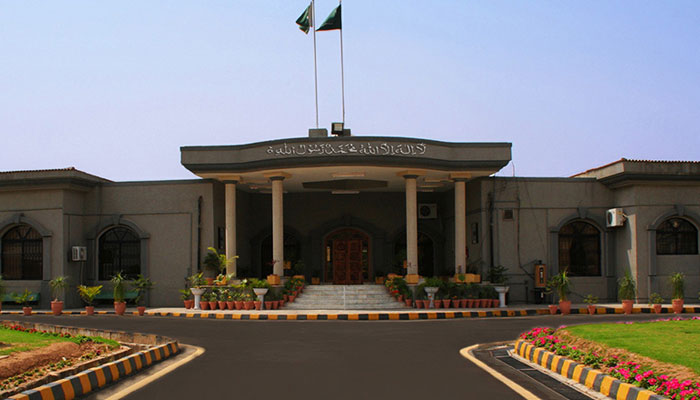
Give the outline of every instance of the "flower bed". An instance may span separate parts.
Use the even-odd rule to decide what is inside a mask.
[[[20,355],[21,359],[7,358],[1,361],[5,373],[0,381],[0,398],[13,392],[17,389],[57,371],[98,358],[114,349],[119,347],[118,342],[98,337],[92,337],[80,335],[75,335],[65,332],[52,332],[15,325],[4,326],[0,324],[0,335],[3,330],[22,332],[23,336],[30,335],[50,339],[46,342],[55,344],[60,342],[52,339],[59,339],[64,342],[73,342],[80,347],[75,347],[79,353],[70,355],[66,352],[62,358],[61,353],[50,362],[45,358],[36,354],[37,346],[28,348],[22,343],[32,339],[28,337],[20,339],[15,348],[10,348],[8,354],[16,353]],[[48,347],[43,353],[55,351],[52,347]]]
[[[636,360],[629,353],[623,352],[615,353],[598,349],[594,349],[573,345],[567,332],[550,328],[535,328],[520,335],[520,339],[528,343],[573,360],[604,372],[624,382],[646,389],[675,400],[700,400],[700,382],[688,379],[680,380],[666,371],[654,369],[650,366]],[[694,321],[700,319],[700,317],[693,317]],[[684,320],[681,318],[675,318],[672,320]]]

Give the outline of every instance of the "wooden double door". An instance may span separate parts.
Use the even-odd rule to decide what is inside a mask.
[[[335,239],[332,241],[333,261],[333,284],[361,284],[363,280],[362,255],[363,244],[361,239]]]

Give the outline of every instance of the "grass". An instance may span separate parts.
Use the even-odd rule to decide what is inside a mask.
[[[75,337],[65,338],[47,335],[43,335],[39,333],[32,333],[0,328],[0,341],[4,346],[0,348],[0,355],[8,355],[12,353],[32,350],[43,347],[59,342],[71,342],[80,343],[80,339]],[[112,349],[120,345],[115,341],[99,337],[91,337],[92,341],[98,343],[103,343],[109,345]]]
[[[592,324],[566,327],[565,330],[576,336],[602,344],[612,348],[624,349],[637,354],[663,362],[685,366],[700,374],[700,320],[686,320],[684,321],[668,321],[627,324]]]
[[[3,343],[6,347],[0,347],[0,355],[8,355],[15,352],[31,350],[47,346],[53,343],[66,341],[70,341],[70,338],[50,337],[24,332],[5,329],[0,329],[0,343]]]

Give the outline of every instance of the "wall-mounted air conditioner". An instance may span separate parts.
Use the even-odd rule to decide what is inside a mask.
[[[71,261],[77,262],[82,261],[86,261],[87,259],[87,248],[83,246],[72,246],[71,257]]]
[[[623,226],[626,219],[625,215],[622,208],[613,208],[606,211],[606,227],[618,227]]]
[[[437,217],[437,205],[435,204],[427,204],[423,203],[425,204],[418,204],[418,215],[419,219],[436,219]]]

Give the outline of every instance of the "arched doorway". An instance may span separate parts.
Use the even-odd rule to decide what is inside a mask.
[[[334,231],[327,235],[324,241],[324,281],[336,284],[360,284],[369,279],[370,273],[370,257],[369,238],[367,234],[359,230],[350,228],[346,228]]]

